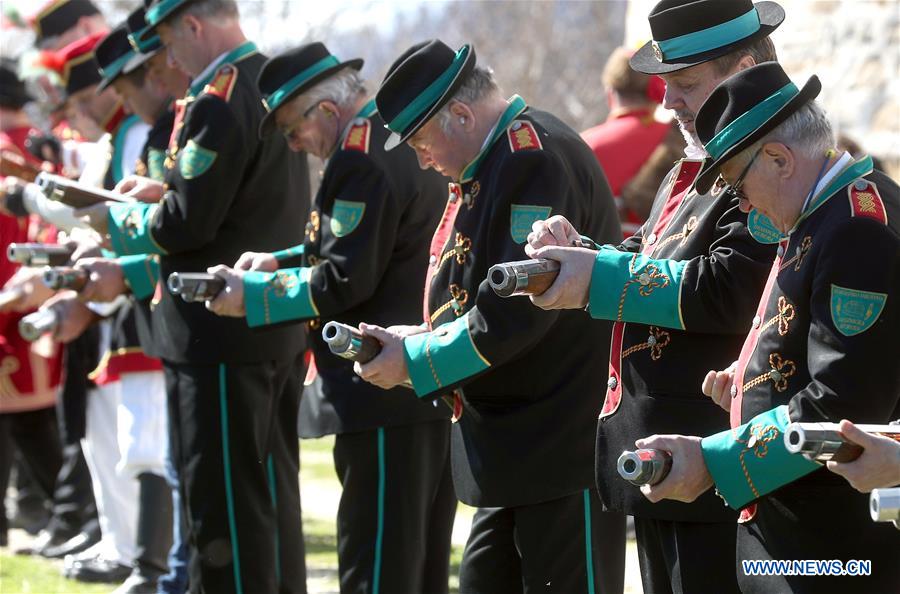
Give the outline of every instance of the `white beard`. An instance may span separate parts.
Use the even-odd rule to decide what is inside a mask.
[[[679,128],[686,142],[685,154],[688,159],[699,160],[705,159],[708,155],[698,137],[694,134],[687,131],[679,124]]]

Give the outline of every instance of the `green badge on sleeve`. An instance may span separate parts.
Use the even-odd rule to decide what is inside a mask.
[[[338,238],[346,236],[353,232],[358,226],[361,221],[365,211],[366,204],[362,202],[358,202],[341,200],[335,200],[331,215],[330,226],[331,232]]]
[[[199,177],[209,170],[217,156],[217,152],[202,147],[192,139],[187,142],[180,155],[179,160],[179,170],[183,178],[189,180]]]
[[[510,231],[513,241],[518,244],[524,243],[528,235],[531,231],[534,222],[548,218],[551,211],[551,207],[512,204],[510,214]]]
[[[831,284],[831,314],[835,326],[844,336],[853,336],[868,330],[876,322],[883,310],[887,298],[887,294],[849,289]]]
[[[747,223],[748,229],[752,237],[762,244],[774,244],[779,242],[782,236],[781,232],[772,222],[768,217],[760,212],[756,209],[752,209],[748,216]]]

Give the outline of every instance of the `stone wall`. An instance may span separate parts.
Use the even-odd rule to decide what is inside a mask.
[[[900,0],[779,0],[787,15],[785,21],[772,36],[778,51],[779,59],[795,82],[802,84],[812,74],[817,74],[824,85],[819,99],[826,108],[837,131],[847,134],[861,144],[865,151],[881,158],[895,179],[900,178]],[[656,1],[630,0],[626,26],[626,40],[629,45],[638,46],[650,37],[646,18]]]

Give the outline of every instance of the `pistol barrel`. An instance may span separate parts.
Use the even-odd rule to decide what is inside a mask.
[[[622,478],[637,486],[646,484],[653,485],[657,484],[665,478],[671,468],[672,460],[671,454],[667,451],[655,449],[641,449],[634,451],[624,451],[617,460],[617,471]]]
[[[540,295],[552,285],[559,273],[560,265],[558,261],[547,259],[534,259],[497,264],[491,267],[488,272],[488,282],[496,294],[502,297],[507,297],[521,295]]]
[[[88,275],[86,271],[80,269],[65,267],[46,267],[43,273],[43,282],[51,289],[56,290],[71,289],[77,291],[83,289],[88,279]]]
[[[24,317],[19,321],[19,332],[23,339],[29,342],[35,341],[42,335],[53,331],[58,322],[58,316],[55,310],[51,307],[46,309],[39,310]]]
[[[60,245],[52,245],[37,243],[10,243],[7,248],[7,257],[10,261],[18,263],[24,266],[34,267],[39,266],[60,266],[68,263],[74,250],[72,247]]]
[[[222,277],[206,273],[172,272],[167,280],[167,286],[172,294],[181,296],[185,302],[201,302],[213,299],[224,289],[226,283]]]
[[[900,520],[900,487],[891,488],[875,489],[871,492],[870,499],[870,514],[873,521],[880,522],[893,521],[896,525]]]
[[[790,423],[784,433],[785,447],[788,452],[802,455],[811,461],[824,462],[831,460],[841,462],[852,461],[861,455],[863,448],[857,444],[847,441],[840,432],[839,423]],[[900,441],[900,425],[856,425],[859,429],[865,432],[884,436]]]
[[[381,344],[373,337],[364,335],[357,329],[342,323],[333,321],[328,323],[323,327],[322,334],[323,340],[327,343],[331,352],[340,357],[362,363],[366,363],[377,356],[381,350]]]

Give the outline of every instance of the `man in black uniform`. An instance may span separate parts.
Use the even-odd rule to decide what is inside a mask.
[[[705,191],[720,173],[737,188],[744,210],[755,207],[766,213],[782,235],[770,274],[721,405],[731,414],[731,429],[707,437],[657,436],[641,440],[641,446],[671,450],[674,465],[667,479],[645,491],[654,502],[666,497],[688,502],[711,487],[734,509],[741,509],[744,521],[737,527],[738,579],[743,593],[894,592],[900,582],[900,533],[893,526],[870,522],[867,498],[819,464],[786,450],[784,430],[790,422],[835,422],[848,417],[863,423],[886,423],[900,414],[900,348],[894,340],[900,321],[900,187],[873,167],[869,156],[858,160],[835,150],[834,133],[822,109],[814,101],[822,86],[814,75],[801,89],[791,81],[777,63],[766,63],[738,74],[719,86],[697,114],[697,129],[710,157],[697,179],[698,191]],[[747,561],[828,560],[814,568],[782,570],[772,575],[756,575]],[[862,569],[856,561],[871,562]]]
[[[182,506],[186,511],[192,548],[191,589],[198,592],[305,592],[305,571],[299,501],[296,417],[299,399],[304,333],[295,327],[254,334],[243,321],[226,320],[164,292],[153,313],[154,335],[166,373],[172,428],[172,446],[181,479]],[[264,110],[254,82],[265,59],[243,35],[233,0],[162,0],[151,3],[146,14],[148,26],[141,39],[158,33],[175,64],[194,77],[186,97],[177,103],[175,129],[167,157],[165,186],[146,178],[132,182],[130,190],[162,197],[158,204],[111,205],[107,221],[112,244],[120,254],[159,254],[162,279],[174,271],[198,271],[223,261],[233,261],[249,249],[272,251],[299,243],[302,218],[308,209],[308,175],[303,156],[292,156],[281,137],[259,142],[257,132]],[[103,209],[92,213],[96,226],[102,228]]]
[[[338,515],[338,557],[342,592],[447,592],[451,532],[456,505],[449,469],[449,409],[419,400],[410,390],[400,387],[386,392],[362,381],[353,373],[352,362],[332,355],[318,330],[323,322],[335,320],[355,326],[366,319],[388,326],[413,320],[422,309],[421,294],[415,289],[424,283],[428,246],[445,200],[446,183],[437,173],[418,170],[412,150],[385,151],[383,145],[389,134],[357,71],[364,65],[360,59],[341,62],[320,43],[311,43],[271,59],[262,70],[258,84],[270,112],[261,125],[261,134],[272,134],[278,126],[293,150],[304,150],[328,161],[309,219],[303,246],[277,254],[244,254],[233,269],[219,267],[209,270],[227,278],[229,289],[209,304],[210,310],[223,315],[246,315],[250,327],[308,320],[317,375],[303,397],[299,421],[301,437],[313,438],[336,433],[334,460],[343,489]],[[301,252],[304,267],[278,269],[280,264]]]
[[[583,308],[589,303],[590,316],[615,321],[604,402],[598,426],[596,455],[597,483],[605,506],[634,515],[643,589],[655,592],[736,592],[734,522],[737,516],[710,492],[692,503],[672,502],[652,505],[637,488],[619,477],[615,464],[623,450],[634,450],[634,441],[653,433],[711,433],[727,427],[727,418],[699,389],[712,360],[724,368],[735,360],[774,255],[777,236],[767,219],[756,212],[748,214],[739,211],[737,198],[719,184],[709,192],[699,193],[690,189],[703,161],[689,158],[678,162],[659,188],[649,219],[638,233],[614,248],[606,245],[598,251],[567,247],[579,233],[561,217],[537,224],[529,239],[529,254],[561,260],[563,268],[554,286],[532,301],[544,308]],[[632,57],[632,67],[647,74],[660,74],[667,83],[665,107],[673,109],[689,144],[688,156],[700,157],[693,122],[697,110],[718,82],[756,62],[775,59],[774,48],[767,36],[785,17],[776,3],[665,0],[655,7],[649,17],[654,39]],[[669,39],[682,39],[686,46],[670,45]]]
[[[384,343],[380,356],[356,370],[364,379],[386,389],[409,381],[420,399],[453,398],[456,419],[450,440],[454,487],[461,501],[478,507],[460,570],[461,592],[529,592],[551,590],[563,592],[615,592],[623,589],[624,516],[602,512],[593,485],[591,465],[595,415],[600,403],[591,387],[601,380],[605,353],[576,312],[541,312],[524,300],[498,298],[485,279],[492,264],[523,258],[522,245],[533,221],[560,211],[609,242],[619,236],[618,216],[608,186],[593,154],[576,133],[550,114],[529,108],[519,95],[505,101],[490,71],[476,66],[474,49],[467,44],[456,52],[438,40],[415,45],[393,64],[376,97],[377,106],[392,133],[387,149],[407,141],[416,151],[421,168],[433,168],[455,180],[442,220],[431,243],[430,266],[426,279],[425,326],[387,329],[365,324],[360,327]]]

